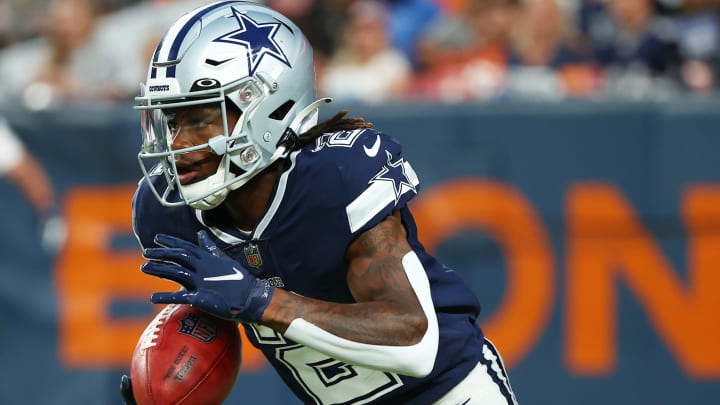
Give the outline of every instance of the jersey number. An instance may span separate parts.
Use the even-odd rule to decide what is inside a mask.
[[[356,129],[347,131],[349,130],[325,134],[319,137],[316,142],[316,146],[312,152],[316,152],[327,146],[328,147],[342,147],[351,148],[359,137],[366,129]]]
[[[258,342],[262,345],[275,345],[275,358],[287,368],[279,371],[290,374],[297,383],[314,402],[319,405],[338,404],[364,404],[372,401],[402,386],[402,382],[397,374],[370,369],[345,363],[329,357],[315,350],[302,345],[288,342],[280,335],[271,329],[260,325],[251,325]]]

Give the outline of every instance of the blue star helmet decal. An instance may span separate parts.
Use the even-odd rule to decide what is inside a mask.
[[[408,178],[403,158],[401,157],[396,161],[392,163],[392,155],[386,150],[387,162],[381,169],[370,181],[370,183],[378,181],[386,181],[392,184],[395,195],[395,202],[397,203],[404,192],[410,190],[417,193],[416,188]]]
[[[247,49],[248,57],[248,72],[249,76],[253,76],[262,59],[267,55],[276,59],[289,67],[292,67],[288,59],[274,38],[282,23],[278,22],[270,23],[258,23],[250,17],[232,8],[235,17],[239,25],[238,29],[215,39],[214,41],[235,44],[243,46]]]

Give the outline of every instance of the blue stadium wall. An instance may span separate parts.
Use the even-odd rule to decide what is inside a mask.
[[[350,106],[351,115],[362,116],[403,143],[405,155],[421,178],[421,193],[414,203],[429,249],[462,274],[482,299],[482,324],[504,353],[518,398],[522,404],[679,404],[720,402],[720,218],[720,103],[712,100],[683,100],[671,103],[569,102],[549,104],[501,103],[491,104]],[[137,115],[128,107],[74,107],[36,113],[7,107],[0,111],[46,168],[60,195],[60,210],[69,224],[68,244],[58,252],[44,250],[38,236],[38,221],[16,188],[0,180],[0,276],[0,404],[120,404],[117,387],[136,340],[155,309],[147,303],[148,293],[158,286],[139,272],[140,255],[129,227],[130,194],[140,175],[135,155],[140,142]],[[297,402],[258,355],[246,349],[245,362],[229,404],[288,404]],[[347,106],[329,104],[323,116]]]

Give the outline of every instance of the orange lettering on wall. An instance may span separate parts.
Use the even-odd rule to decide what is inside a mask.
[[[136,301],[148,304],[151,293],[158,291],[172,291],[178,288],[176,284],[143,274],[139,269],[143,261],[138,247],[126,250],[111,250],[112,235],[132,235],[131,214],[130,204],[134,186],[120,187],[76,188],[67,194],[64,204],[64,212],[68,225],[68,240],[58,259],[55,270],[59,307],[59,357],[69,367],[128,367],[132,352],[141,333],[154,314],[143,317],[112,319],[109,313],[109,305],[116,300]],[[243,369],[247,371],[263,367],[266,363],[259,352],[250,345],[243,333]]]
[[[76,189],[69,193],[65,200],[65,213],[69,231],[67,243],[57,262],[56,273],[59,303],[60,335],[59,349],[62,360],[72,367],[115,366],[127,366],[137,339],[150,318],[113,321],[109,318],[108,306],[114,298],[127,298],[147,301],[153,290],[169,288],[167,284],[144,275],[139,270],[142,259],[138,249],[127,251],[110,251],[110,244],[113,234],[131,234],[130,205],[132,188],[104,188],[98,189]]]
[[[555,286],[554,262],[548,236],[542,222],[530,203],[512,186],[491,181],[471,179],[448,181],[423,192],[413,204],[413,211],[419,230],[419,238],[430,252],[444,240],[461,231],[474,228],[484,230],[501,245],[507,260],[507,282],[505,294],[498,308],[482,326],[489,338],[496,340],[508,365],[514,364],[526,355],[538,340],[547,322],[553,306]]]
[[[718,268],[720,261],[720,186],[695,186],[690,188],[683,194],[682,213],[688,232],[689,245],[688,249],[689,287],[686,296],[687,307],[682,316],[688,316],[684,325],[668,325],[669,339],[673,342],[672,347],[683,368],[693,376],[703,378],[716,378],[720,377],[720,321],[720,272]]]
[[[647,313],[650,322],[683,368],[693,377],[711,377],[720,375],[720,352],[717,347],[720,336],[720,326],[716,321],[720,306],[717,292],[720,287],[720,272],[716,271],[720,233],[720,228],[707,226],[720,223],[720,191],[691,190],[684,201],[683,214],[691,235],[690,261],[687,280],[681,280],[638,218],[631,206],[614,186],[600,183],[572,186],[567,197],[568,227],[566,309],[567,320],[565,357],[569,368],[576,373],[590,375],[611,374],[617,361],[616,330],[618,312],[615,282],[623,281]]]

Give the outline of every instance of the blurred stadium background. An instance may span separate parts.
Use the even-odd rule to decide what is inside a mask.
[[[720,402],[720,186],[720,101],[717,81],[720,35],[716,0],[342,0],[267,0],[302,26],[315,46],[320,93],[336,96],[323,115],[347,108],[401,141],[421,180],[421,194],[413,203],[426,247],[461,273],[482,298],[482,326],[503,352],[517,396],[522,404],[667,404]],[[168,286],[141,274],[138,268],[142,261],[131,230],[130,197],[141,175],[135,157],[140,144],[138,117],[131,104],[154,43],[176,16],[206,1],[58,0],[5,0],[0,6],[0,191],[4,209],[0,211],[0,323],[0,404],[119,404],[118,383],[141,331],[157,309],[148,304],[149,293]],[[297,402],[260,356],[245,344],[243,369],[229,403],[288,404]]]

